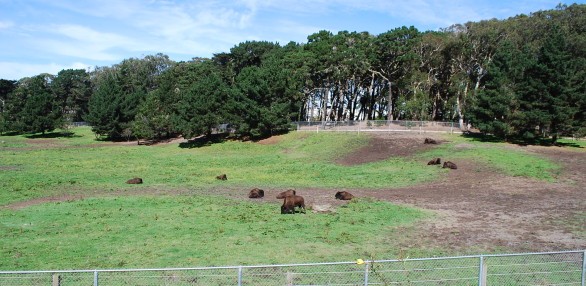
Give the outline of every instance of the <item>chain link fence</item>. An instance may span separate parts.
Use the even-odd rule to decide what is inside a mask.
[[[171,286],[204,285],[333,285],[489,285],[574,285],[585,286],[586,266],[586,250],[580,251],[470,256],[395,260],[379,260],[348,262],[301,264],[219,267],[156,269],[51,271],[0,271],[0,285],[5,286],[11,285],[27,286],[40,285],[63,286],[76,285],[111,286],[134,285],[167,285]]]
[[[469,130],[469,126],[460,126],[460,124],[456,122],[417,121],[399,121],[377,120],[365,120],[363,121],[318,121],[310,122],[306,121],[294,122],[292,124],[292,129],[299,131],[311,131],[315,132],[326,131],[333,132],[337,131],[342,132],[406,132],[429,133],[461,133]]]

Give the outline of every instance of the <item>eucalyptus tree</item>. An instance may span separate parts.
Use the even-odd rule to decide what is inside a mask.
[[[311,77],[311,83],[314,85],[309,88],[312,97],[311,101],[319,102],[319,120],[326,121],[328,114],[328,106],[331,107],[330,102],[331,92],[334,85],[332,64],[334,64],[334,57],[332,53],[334,45],[333,33],[325,30],[322,30],[307,37],[308,43],[304,46],[304,50],[308,52],[309,57],[313,59],[310,63]]]
[[[403,86],[392,86],[399,83],[412,69],[417,60],[416,48],[421,36],[420,32],[412,26],[410,28],[403,26],[378,35],[374,41],[374,52],[376,56],[375,61],[372,65],[371,71],[381,78],[384,82],[382,91],[388,92],[388,95],[379,97],[381,105],[386,98],[387,116],[387,120],[394,120],[395,116],[394,113],[396,109],[396,101],[400,91],[395,89],[406,88]]]
[[[410,105],[410,112],[417,114],[420,120],[437,120],[443,106],[444,98],[446,91],[443,79],[442,66],[442,51],[446,48],[448,36],[447,33],[437,32],[424,32],[416,49],[418,56],[417,68],[413,72],[411,81],[413,92],[413,98],[406,104]]]
[[[357,105],[360,101],[359,96],[366,93],[365,89],[370,81],[371,76],[369,70],[371,66],[368,55],[372,52],[372,42],[373,38],[367,31],[362,33],[342,31],[337,34],[334,38],[334,44],[332,53],[336,54],[332,67],[334,71],[334,79],[337,84],[335,90],[337,94],[332,103],[332,111],[335,119],[340,120],[349,119],[353,120],[355,117]]]
[[[297,106],[297,116],[294,116],[293,120],[302,121],[302,119],[313,119],[314,106],[315,106],[313,94],[314,94],[314,86],[311,67],[314,66],[313,61],[317,60],[306,50],[303,45],[291,42],[283,47],[283,52],[282,65],[284,72],[288,74],[288,87],[294,91],[293,98],[294,101]]]

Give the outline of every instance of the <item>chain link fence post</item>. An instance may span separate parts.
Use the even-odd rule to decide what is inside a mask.
[[[582,254],[582,286],[586,286],[586,284],[583,282],[586,281],[586,250],[584,250],[584,252]]]
[[[582,267],[581,282],[581,286],[586,286],[586,282],[585,284],[586,278],[586,249],[583,253],[582,258]]]
[[[487,280],[487,267],[485,261],[485,257],[481,255],[479,258],[479,276],[478,285],[481,286],[486,286]]]
[[[238,286],[241,286],[242,284],[242,266],[239,266],[238,269]]]
[[[99,273],[98,271],[94,271],[94,277],[93,286],[98,286],[98,277]]]
[[[364,286],[368,286],[368,278],[369,272],[370,266],[369,268],[370,262],[366,262],[365,265],[364,282]]]

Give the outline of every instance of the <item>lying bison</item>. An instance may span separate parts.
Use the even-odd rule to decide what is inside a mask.
[[[335,198],[341,200],[350,200],[354,198],[354,197],[351,193],[344,191],[340,191],[335,194]]]
[[[132,179],[131,179],[126,182],[128,184],[142,184],[143,182],[144,181],[140,178],[136,177]]]
[[[435,158],[437,159],[434,159],[428,162],[427,165],[440,165],[441,163],[441,159],[439,158]]]
[[[282,192],[278,195],[277,196],[276,198],[279,199],[283,199],[289,196],[293,196],[297,193],[295,192],[297,191],[290,189],[289,190]]]
[[[457,169],[457,165],[454,163],[449,161],[446,161],[445,163],[444,161],[443,168]]]
[[[221,180],[227,180],[227,178],[226,174],[221,174],[223,175],[216,176],[216,179]]]
[[[291,196],[286,196],[284,199],[283,205],[281,207],[281,214],[294,214],[295,212],[295,207],[298,207],[300,212],[305,213],[306,213],[304,199],[302,196],[293,195]]]
[[[429,138],[425,138],[424,143],[425,144],[437,144],[437,141],[433,139]]]
[[[263,198],[264,196],[264,190],[256,188],[253,188],[249,193],[248,197],[251,198]]]

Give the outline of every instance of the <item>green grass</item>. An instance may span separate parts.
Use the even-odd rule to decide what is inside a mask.
[[[83,200],[37,205],[16,211],[0,210],[0,257],[9,258],[0,260],[0,269],[64,269],[79,268],[83,269],[106,268],[177,267],[199,265],[221,265],[283,263],[315,261],[347,261],[361,257],[372,248],[376,247],[380,253],[390,255],[394,250],[394,244],[380,244],[386,236],[399,235],[393,232],[395,227],[413,222],[428,215],[421,211],[378,201],[358,200],[341,207],[333,214],[279,215],[280,205],[272,203],[257,203],[210,196],[133,196],[125,197],[92,198]]]
[[[579,140],[565,139],[560,139],[556,142],[559,144],[566,146],[578,148],[583,150],[581,151],[586,151],[582,148],[586,148],[586,140],[584,140],[583,138]]]
[[[177,144],[150,146],[117,146],[87,139],[92,136],[88,128],[78,128],[72,142],[62,139],[51,141],[50,148],[42,149],[39,143],[30,143],[38,139],[20,140],[28,146],[34,145],[38,148],[14,148],[0,149],[0,164],[5,170],[0,172],[0,189],[7,190],[0,193],[0,205],[41,197],[74,192],[81,193],[90,191],[115,192],[138,188],[124,183],[132,177],[143,177],[146,186],[161,189],[194,189],[250,187],[273,188],[372,188],[399,187],[434,179],[440,174],[441,170],[426,168],[416,161],[404,158],[348,167],[333,163],[334,159],[362,145],[368,138],[364,136],[349,136],[345,134],[302,134],[294,133],[286,135],[279,144],[265,145],[252,142],[228,141],[198,148],[179,148]],[[216,180],[215,175],[227,173],[229,181],[220,182]],[[69,147],[73,144],[88,145],[83,148]]]
[[[477,142],[466,138],[450,136],[450,141],[430,151],[407,158],[396,158],[354,166],[343,166],[335,163],[336,159],[366,144],[368,135],[320,133],[293,133],[285,135],[276,144],[266,145],[250,142],[227,141],[197,148],[181,148],[176,144],[145,146],[113,144],[96,140],[90,129],[86,127],[73,129],[74,134],[66,138],[55,132],[44,136],[0,136],[0,270],[176,267],[224,265],[285,263],[351,260],[358,258],[377,258],[444,255],[448,250],[433,248],[409,248],[405,254],[404,230],[413,229],[418,221],[431,215],[423,211],[382,202],[362,199],[337,209],[336,214],[280,215],[278,203],[256,203],[212,196],[217,190],[225,194],[254,187],[269,189],[291,188],[330,191],[341,188],[388,189],[412,185],[438,178],[447,171],[440,168],[430,168],[421,162],[437,156],[451,160],[465,159],[485,162],[510,175],[552,180],[558,167],[549,161],[505,144]],[[17,210],[2,207],[36,198],[73,194],[83,195],[84,200],[34,205]],[[144,185],[126,185],[125,181],[135,176],[144,178]],[[228,181],[217,181],[215,175],[228,174]],[[174,195],[147,195],[140,192],[155,194],[159,189]]]
[[[559,171],[560,167],[556,164],[546,159],[517,148],[513,148],[509,143],[485,143],[472,140],[461,137],[450,137],[451,142],[447,144],[443,144],[433,150],[420,155],[421,158],[426,158],[441,157],[443,161],[452,161],[457,162],[458,159],[464,159],[476,161],[495,168],[505,174],[511,176],[524,177],[533,178],[546,181],[554,181]]]

